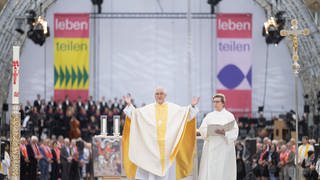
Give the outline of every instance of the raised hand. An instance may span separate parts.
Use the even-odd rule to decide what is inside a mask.
[[[131,105],[132,103],[131,96],[123,96],[123,100],[125,101],[127,105]]]
[[[198,104],[200,97],[193,97],[191,103],[192,106],[194,106]]]

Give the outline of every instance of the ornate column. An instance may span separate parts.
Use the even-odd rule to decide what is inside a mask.
[[[13,51],[12,72],[12,108],[10,124],[10,175],[10,179],[13,180],[20,180],[20,143],[21,118],[19,110],[20,109],[19,100],[19,66],[20,66],[19,62],[20,46],[13,46]]]

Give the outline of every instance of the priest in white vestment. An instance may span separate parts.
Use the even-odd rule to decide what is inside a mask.
[[[131,179],[158,180],[172,180],[184,178],[192,173],[192,166],[194,150],[196,138],[195,116],[198,110],[194,107],[199,102],[199,98],[193,98],[191,105],[184,107],[165,101],[166,93],[163,88],[156,88],[155,93],[155,98],[156,102],[140,108],[134,108],[131,103],[131,99],[128,95],[125,99],[127,106],[124,111],[127,116],[123,133],[122,144],[123,142],[123,162],[126,176]]]
[[[225,101],[225,96],[222,94],[216,94],[213,98],[214,107],[215,111],[208,113],[204,119],[199,129],[201,135],[204,139],[204,143],[200,165],[199,174],[199,180],[236,180],[236,157],[235,146],[234,142],[238,136],[238,127],[237,122],[234,122],[234,127],[227,131],[223,129],[218,129],[214,132],[219,135],[209,136],[207,134],[208,125],[212,124],[217,125],[224,125],[233,121],[235,121],[235,116],[224,108]]]

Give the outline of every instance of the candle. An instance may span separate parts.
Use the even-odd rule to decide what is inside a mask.
[[[100,117],[101,121],[101,135],[107,135],[107,116],[105,115],[101,115],[101,119]]]
[[[114,125],[114,133],[115,137],[117,135],[119,135],[119,124],[120,116],[119,115],[115,115],[114,117],[113,115]]]
[[[18,46],[14,46],[13,49],[13,53],[12,70],[12,104],[16,104],[15,105],[19,104],[19,72],[20,66],[19,59],[20,47]]]

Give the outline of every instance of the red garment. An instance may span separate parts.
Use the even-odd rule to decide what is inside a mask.
[[[51,150],[47,145],[46,147],[43,143],[41,146],[43,149],[47,158],[48,159],[52,159],[53,157]]]
[[[263,160],[264,155],[268,152],[266,149],[265,151],[261,153],[259,160]]]
[[[25,157],[23,158],[28,158],[28,155],[26,147],[24,144],[22,144],[20,145],[20,149],[22,153],[22,155]]]
[[[78,151],[76,146],[73,146],[72,149],[72,154],[74,159],[77,160],[78,160]]]
[[[290,150],[295,153],[293,154],[297,154],[296,153],[295,145],[292,145],[291,149]]]
[[[109,148],[108,146],[105,148],[106,152],[111,153],[115,150],[113,148]]]
[[[54,147],[55,154],[56,152],[56,157],[59,162],[60,158],[60,149],[56,147],[55,149]]]
[[[287,163],[288,161],[290,150],[286,150],[288,151],[282,152],[280,154],[280,161],[283,161],[281,162]]]
[[[100,155],[104,155],[105,153],[103,148],[100,147],[102,146],[98,146],[98,154]]]
[[[33,150],[36,156],[40,156],[42,154],[40,152],[37,144],[33,144],[33,146],[32,144]]]

